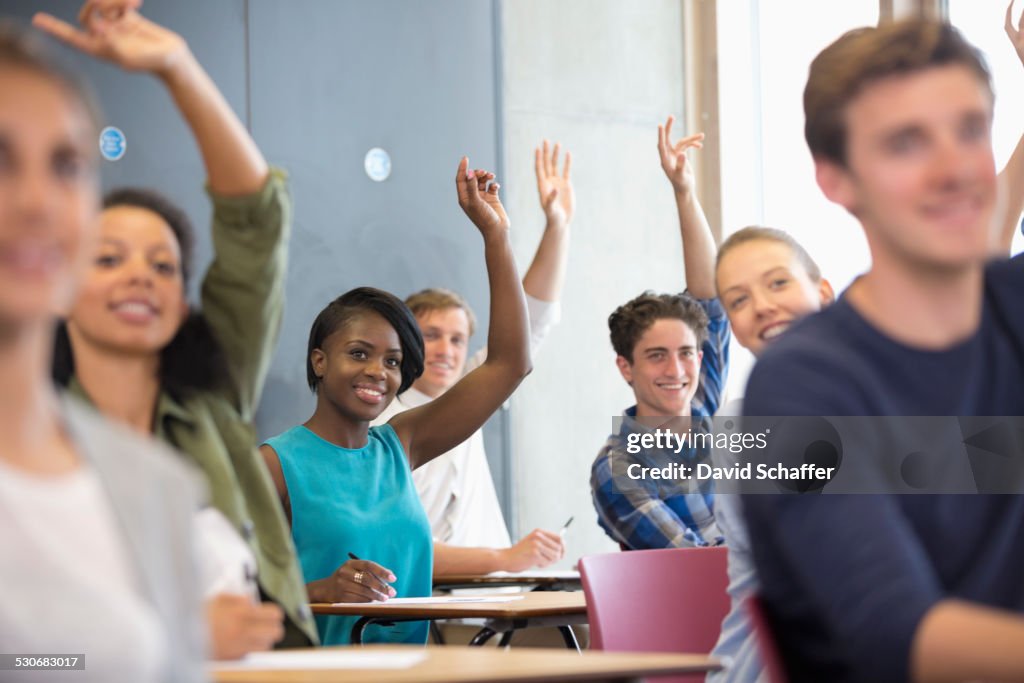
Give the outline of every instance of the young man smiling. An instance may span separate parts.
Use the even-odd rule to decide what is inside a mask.
[[[851,31],[827,48],[813,61],[805,93],[806,135],[822,191],[861,221],[872,254],[872,266],[834,305],[800,323],[764,351],[750,378],[743,411],[749,415],[976,416],[1024,415],[1024,299],[1024,262],[1019,258],[986,264],[996,221],[996,178],[990,135],[993,99],[988,72],[978,53],[950,26],[924,20]],[[744,510],[761,584],[761,593],[791,681],[890,681],[1024,680],[1023,637],[1024,495],[879,495],[745,496]]]
[[[723,542],[713,516],[713,495],[710,489],[692,490],[680,479],[633,478],[629,475],[632,464],[663,470],[667,466],[690,463],[701,454],[690,448],[640,449],[630,445],[631,435],[667,428],[679,434],[698,428],[718,410],[726,379],[730,333],[726,315],[715,294],[714,265],[716,250],[714,239],[695,194],[692,169],[686,158],[686,149],[700,146],[703,134],[692,135],[671,143],[672,116],[659,128],[658,145],[662,167],[675,192],[688,293],[656,295],[648,291],[619,307],[608,319],[618,369],[635,394],[636,405],[626,410],[619,430],[610,436],[592,466],[591,488],[599,523],[609,536],[625,548],[640,549],[713,545]]]

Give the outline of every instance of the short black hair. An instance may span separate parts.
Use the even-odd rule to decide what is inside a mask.
[[[388,292],[370,287],[360,287],[348,291],[332,301],[317,315],[310,332],[306,358],[307,383],[315,394],[321,380],[314,372],[311,357],[313,351],[320,348],[328,337],[361,313],[369,311],[380,315],[393,327],[398,335],[402,352],[400,368],[401,374],[400,394],[409,388],[424,370],[424,342],[417,322],[411,310],[399,298]]]
[[[669,294],[657,294],[648,290],[626,303],[618,307],[609,317],[608,322],[612,345],[617,355],[624,357],[631,365],[634,361],[633,354],[636,345],[640,338],[658,319],[679,319],[693,331],[699,349],[707,338],[708,316],[697,300],[689,293]]]

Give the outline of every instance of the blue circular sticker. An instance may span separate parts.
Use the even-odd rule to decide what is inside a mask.
[[[121,159],[125,155],[127,144],[126,138],[123,132],[119,129],[112,126],[107,126],[101,131],[99,139],[99,148],[103,157],[109,161],[116,161]]]
[[[369,178],[377,182],[381,182],[385,180],[389,177],[391,170],[391,160],[389,154],[381,148],[376,147],[369,150],[366,154],[364,160],[364,169]]]

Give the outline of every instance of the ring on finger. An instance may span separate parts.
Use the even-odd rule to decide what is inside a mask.
[[[357,583],[361,584],[363,583],[364,573],[363,571],[357,571],[354,575],[353,580]]]

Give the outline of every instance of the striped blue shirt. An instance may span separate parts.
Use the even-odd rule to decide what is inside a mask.
[[[715,545],[724,541],[715,521],[713,511],[713,489],[709,484],[696,491],[689,490],[689,483],[673,479],[631,478],[626,474],[630,464],[637,463],[646,467],[661,467],[671,462],[690,462],[708,454],[691,449],[679,453],[646,449],[631,454],[626,451],[629,433],[646,430],[635,422],[636,405],[625,411],[620,431],[610,436],[592,466],[591,487],[599,524],[613,540],[631,549],[647,549]],[[730,333],[727,317],[718,299],[698,300],[709,317],[708,335],[702,346],[703,355],[698,389],[691,403],[691,416],[703,425],[716,412],[721,401],[728,370]]]

